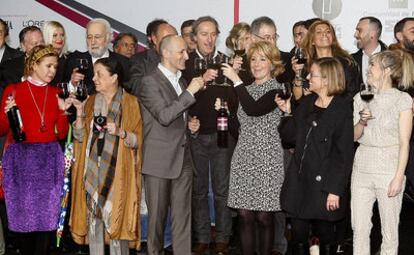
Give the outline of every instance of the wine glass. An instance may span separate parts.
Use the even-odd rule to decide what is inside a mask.
[[[306,64],[307,60],[305,55],[302,49],[298,47],[295,50],[295,58],[297,59],[297,63],[300,64]],[[302,77],[303,69],[303,68],[297,71],[296,78],[303,81],[305,79]]]
[[[361,99],[365,102],[366,109],[371,112],[369,107],[369,103],[374,99],[375,91],[374,87],[368,84],[362,83],[361,82],[360,89],[360,95]],[[367,119],[373,119],[374,117],[372,116]]]
[[[58,90],[59,92],[58,94],[59,98],[66,99],[70,96],[70,92],[69,90],[68,83],[66,82],[59,82],[61,83],[57,83]]]
[[[88,96],[87,87],[84,81],[82,79],[78,84],[76,88],[76,92],[75,93],[76,99],[82,102],[87,99]]]
[[[199,58],[195,58],[194,65],[194,69],[196,73],[196,76],[203,76],[207,69],[207,64],[205,59]]]
[[[218,54],[216,57],[209,57],[207,60],[207,68],[209,69],[213,69],[218,71],[219,72],[221,68],[221,64],[220,59]],[[210,85],[217,85],[218,83],[217,84],[218,77],[211,81]],[[219,73],[218,76],[220,75]]]
[[[86,75],[88,71],[89,65],[89,63],[87,59],[79,58],[77,59],[76,60],[76,67],[78,67],[78,72],[84,75]]]
[[[280,88],[277,93],[279,98],[280,98],[286,102],[291,99],[292,93],[292,85],[289,83],[284,83],[283,82],[281,90]],[[283,111],[282,116],[289,116],[292,114],[287,114],[284,112]]]
[[[239,38],[238,40],[235,40],[234,43],[233,48],[234,46],[234,54],[233,58],[238,57],[236,56],[243,58],[243,57],[246,53],[246,51],[241,42]],[[239,71],[246,71],[246,69],[242,67],[240,67]]]

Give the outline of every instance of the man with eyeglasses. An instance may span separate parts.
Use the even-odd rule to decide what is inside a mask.
[[[192,26],[195,21],[194,19],[190,19],[183,22],[181,26],[181,37],[183,38],[187,45],[187,49],[188,53],[190,53],[194,51],[196,49],[197,45],[195,41],[194,42]]]
[[[264,41],[268,41],[272,43],[277,47],[277,39],[280,37],[277,33],[277,28],[273,20],[265,15],[261,17],[257,18],[252,22],[251,26],[251,30],[253,42]],[[285,71],[281,74],[276,77],[277,81],[282,82],[280,83],[291,82],[294,78],[294,73],[292,69],[291,62],[292,54],[279,50],[281,55],[281,59],[285,67]]]
[[[123,68],[123,82],[128,81],[128,58],[117,53],[115,53],[109,50],[109,44],[112,39],[112,33],[110,24],[107,20],[100,18],[90,20],[86,27],[86,35],[87,51],[83,52],[75,51],[68,56],[64,77],[64,80],[69,81],[75,87],[82,79],[85,83],[88,90],[88,94],[92,94],[95,93],[95,86],[92,79],[94,74],[93,69],[93,64],[99,59],[107,57],[115,59],[121,63]],[[86,73],[82,74],[79,69],[78,59],[86,59],[88,63],[88,67]]]
[[[113,48],[114,52],[115,52],[129,58],[136,53],[137,47],[137,39],[135,35],[131,33],[127,32],[128,33],[121,33],[117,36],[113,42]]]

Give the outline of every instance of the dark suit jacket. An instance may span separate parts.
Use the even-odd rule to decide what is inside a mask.
[[[5,48],[3,56],[0,62],[0,64],[2,64],[11,59],[18,57],[22,55],[24,55],[24,53],[16,49],[12,48],[6,44],[5,43]]]
[[[93,75],[93,69],[92,58],[89,52],[82,52],[76,51],[68,55],[66,62],[66,65],[63,77],[63,81],[70,81],[73,69],[77,67],[76,60],[82,58],[87,59],[89,63],[89,67],[88,71],[84,80],[88,87],[88,94],[95,94],[95,86],[93,80],[92,81]],[[121,63],[123,68],[123,83],[126,83],[129,79],[129,73],[128,75],[129,65],[128,58],[119,54],[109,51],[109,58],[115,59]]]
[[[184,79],[179,80],[183,92],[178,96],[173,87],[173,86],[160,70],[157,67],[152,73],[144,77],[141,84],[138,88],[138,95],[141,106],[141,114],[143,119],[144,129],[143,160],[142,173],[149,175],[167,179],[174,179],[179,177],[181,173],[184,159],[184,154],[187,141],[187,122],[184,118],[184,112],[195,102],[195,98],[186,90],[186,84]]]
[[[24,73],[24,68],[25,54],[24,56],[23,54],[19,56],[8,60],[2,64],[1,79],[1,85],[3,89],[8,85],[12,83],[16,83],[21,81],[21,79]]]
[[[138,91],[140,86],[142,82],[142,78],[155,70],[157,66],[160,62],[160,57],[157,52],[153,49],[148,49],[138,53],[134,55],[130,58],[130,71],[129,69],[130,80],[126,86],[126,90],[135,95],[138,95]]]
[[[362,75],[362,61],[363,51],[364,50],[360,49],[358,51],[352,54],[352,56],[358,65],[359,69],[358,84],[362,83],[363,80]],[[380,39],[379,43],[381,47],[381,51],[383,51],[387,49],[387,47]]]
[[[294,156],[286,173],[281,195],[281,207],[292,216],[304,219],[338,220],[344,217],[347,212],[347,199],[350,176],[352,169],[354,147],[353,142],[353,120],[352,111],[348,101],[340,96],[334,97],[329,106],[320,113],[315,112],[315,102],[318,95],[312,94],[303,98],[301,103],[293,114],[293,118],[289,116],[279,128],[280,136],[286,141],[296,144]],[[326,207],[326,200],[329,192],[340,196],[340,208],[333,212],[327,212]]]

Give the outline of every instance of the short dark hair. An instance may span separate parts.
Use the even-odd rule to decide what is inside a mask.
[[[124,37],[128,37],[128,36],[132,38],[135,44],[139,43],[138,42],[137,37],[133,34],[129,32],[125,32],[118,34],[118,35],[113,41],[113,47],[114,49],[118,47],[119,43]]]
[[[322,20],[319,18],[310,18],[312,19],[305,20],[304,22],[304,26],[308,31],[309,29],[309,28],[314,22]]]
[[[196,20],[194,22],[192,26],[193,35],[195,35],[197,34],[199,25],[204,22],[210,22],[214,24],[216,28],[216,33],[218,34],[220,33],[219,28],[218,22],[213,17],[209,16],[204,16],[200,17]]]
[[[404,18],[397,22],[394,27],[394,37],[399,43],[399,41],[396,35],[398,32],[402,32],[402,31],[404,27],[406,22],[410,21],[414,21],[414,17],[408,17]]]
[[[22,43],[24,42],[25,37],[28,32],[32,32],[39,31],[37,32],[42,33],[39,27],[35,26],[28,26],[24,28],[19,32],[19,42]]]
[[[270,18],[266,16],[262,16],[262,17],[255,18],[251,24],[251,30],[252,34],[258,34],[259,31],[262,26],[262,25],[266,25],[271,26],[275,28],[276,28],[276,26],[273,20]]]
[[[0,25],[3,25],[5,34],[5,36],[6,38],[9,34],[9,28],[7,22],[6,22],[2,19],[0,17]]]
[[[370,25],[374,25],[377,32],[378,38],[381,36],[382,30],[382,25],[381,21],[377,18],[372,16],[365,16],[367,17],[363,17],[358,21],[368,20]]]
[[[105,58],[98,59],[95,63],[96,64],[102,64],[108,72],[112,75],[117,74],[117,78],[118,84],[120,86],[124,85],[122,84],[123,78],[123,68],[121,62],[114,58],[105,57]]]
[[[156,34],[161,24],[168,24],[168,22],[166,20],[162,19],[155,19],[149,23],[148,24],[146,28],[146,35],[148,39],[148,43],[152,48],[153,44],[153,43],[150,38],[152,34],[153,35]]]
[[[305,22],[306,21],[299,21],[295,23],[294,24],[292,28],[292,34],[294,34],[295,27],[296,28],[302,26],[304,26]]]
[[[186,27],[192,26],[195,21],[194,19],[188,19],[190,20],[186,20],[181,24],[181,28],[180,29],[182,34],[183,29]]]

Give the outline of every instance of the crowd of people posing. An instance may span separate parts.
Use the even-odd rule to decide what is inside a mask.
[[[129,254],[130,249],[141,249],[141,209],[144,203],[148,211],[147,255],[164,254],[164,236],[167,219],[171,219],[172,251],[177,255],[230,254],[229,241],[237,225],[242,255],[287,254],[288,248],[284,227],[290,226],[289,250],[293,255],[309,254],[309,239],[317,237],[320,243],[320,255],[340,254],[349,223],[353,231],[353,254],[370,255],[370,234],[374,202],[378,202],[382,233],[381,254],[398,254],[398,227],[406,176],[413,181],[414,164],[410,151],[413,122],[414,46],[414,18],[404,18],[394,26],[396,43],[388,47],[380,40],[382,25],[376,17],[363,17],[357,23],[355,37],[359,51],[351,55],[342,48],[331,22],[317,18],[295,23],[292,30],[295,45],[291,52],[283,52],[277,48],[277,27],[270,17],[259,17],[251,23],[236,23],[226,37],[226,46],[233,52],[230,57],[217,50],[216,42],[220,32],[218,22],[211,15],[183,22],[180,36],[172,25],[159,18],[147,25],[149,48],[137,54],[137,38],[126,30],[113,40],[110,22],[100,18],[92,19],[86,26],[87,52],[67,52],[65,28],[58,21],[49,21],[41,28],[30,26],[19,32],[20,51],[12,49],[5,43],[8,33],[7,23],[0,19],[0,90],[2,94],[0,118],[0,135],[6,137],[2,166],[8,229],[16,234],[21,254],[49,254],[50,232],[57,229],[64,185],[65,159],[61,144],[68,136],[74,140],[74,162],[71,168],[69,230],[76,244],[89,245],[90,254],[105,255],[105,244],[109,244],[110,254]],[[208,197],[210,184],[213,195],[214,219],[214,236],[212,232]],[[217,114],[224,109],[227,117],[218,121]],[[0,244],[0,254],[4,254],[4,240]],[[11,122],[16,111],[18,124]],[[24,135],[17,138],[15,128]],[[108,49],[112,41],[114,52]]]

